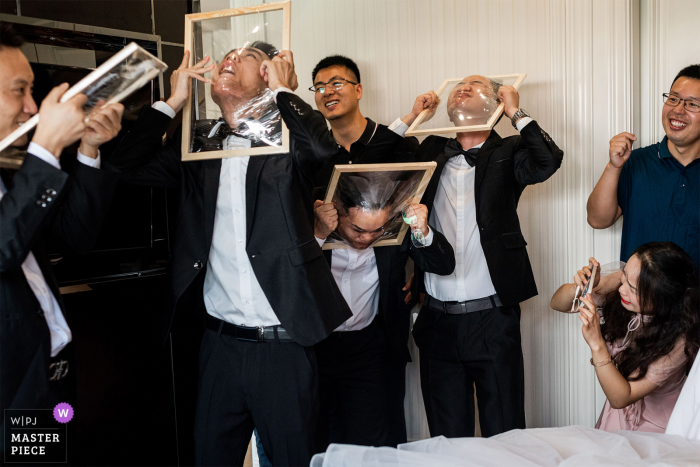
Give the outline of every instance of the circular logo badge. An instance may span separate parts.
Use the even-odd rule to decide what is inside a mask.
[[[56,421],[60,423],[66,423],[73,419],[74,411],[72,407],[69,403],[63,402],[58,404],[57,404],[53,411],[53,415]]]

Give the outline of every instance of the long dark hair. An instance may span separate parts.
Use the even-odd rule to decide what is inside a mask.
[[[671,352],[679,338],[685,337],[685,353],[688,358],[686,373],[688,373],[700,346],[700,320],[698,276],[690,256],[673,242],[651,242],[641,246],[633,252],[641,263],[637,287],[640,310],[643,315],[651,315],[651,320],[645,323],[643,320],[627,348],[616,356],[615,361],[621,374],[628,380],[635,381],[644,377],[651,363]],[[611,343],[626,336],[628,323],[635,313],[622,307],[620,292],[616,290],[607,296],[603,310],[604,324],[600,327],[605,340]],[[638,370],[634,377],[629,376]]]

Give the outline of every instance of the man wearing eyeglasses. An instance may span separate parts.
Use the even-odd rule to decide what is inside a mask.
[[[318,200],[315,204],[316,223],[315,234],[320,245],[335,229],[352,248],[323,251],[334,277],[353,314],[326,339],[316,345],[319,368],[321,413],[317,434],[317,451],[324,451],[330,442],[376,446],[395,445],[406,442],[406,429],[403,405],[405,390],[405,367],[410,358],[407,345],[410,323],[410,310],[414,303],[407,294],[405,266],[409,257],[436,274],[450,274],[454,268],[454,251],[441,233],[427,228],[427,208],[416,204],[417,215],[423,222],[428,241],[426,248],[417,249],[411,246],[409,234],[402,245],[371,248],[390,216],[389,212],[356,209],[350,206],[335,206]],[[338,151],[315,176],[316,199],[323,198],[335,164],[354,164],[412,162],[414,150],[419,146],[414,138],[402,138],[407,126],[396,131],[363,116],[358,105],[363,93],[359,69],[352,59],[337,55],[324,58],[316,66],[312,74],[314,98],[318,109],[330,124],[332,136],[338,144]],[[417,114],[433,102],[430,95],[422,95],[417,101]],[[391,127],[402,125],[398,119]]]
[[[610,160],[587,202],[588,223],[594,228],[603,229],[614,224],[620,217],[624,215],[620,259],[626,261],[638,246],[653,241],[671,241],[682,247],[694,260],[697,268],[700,264],[700,64],[685,67],[675,78],[669,93],[663,94],[662,123],[666,135],[661,142],[642,148],[631,150],[637,136],[625,131],[611,138],[609,153]]]

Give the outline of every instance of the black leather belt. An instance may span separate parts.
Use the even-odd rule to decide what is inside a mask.
[[[436,299],[426,294],[425,299],[425,304],[432,310],[448,314],[464,314],[491,309],[502,306],[502,303],[496,294],[488,297],[461,302],[444,302]]]
[[[269,342],[295,342],[281,325],[263,327],[265,326],[255,327],[241,326],[226,322],[210,315],[207,315],[206,326],[209,329],[220,334],[225,334],[234,337],[238,340],[262,343]]]

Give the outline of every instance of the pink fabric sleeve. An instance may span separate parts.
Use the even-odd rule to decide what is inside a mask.
[[[687,358],[684,351],[685,347],[685,338],[683,337],[677,340],[675,345],[671,352],[653,362],[648,368],[645,378],[648,379],[658,386],[663,386],[669,377],[676,373],[680,368],[686,364]]]

